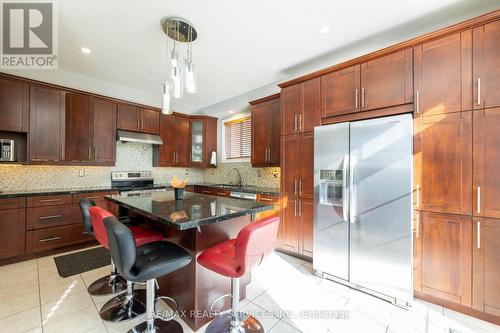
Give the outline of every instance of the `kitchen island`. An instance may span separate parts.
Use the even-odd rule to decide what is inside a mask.
[[[184,193],[184,200],[175,200],[173,191],[168,189],[164,191],[148,191],[106,196],[106,199],[120,206],[120,211],[135,217],[140,216],[142,220],[156,229],[163,231],[165,239],[181,246],[190,252],[194,259],[189,265],[167,276],[158,279],[159,286],[158,295],[170,296],[177,300],[180,317],[195,331],[211,320],[209,313],[211,304],[219,297],[226,294],[230,294],[230,278],[219,275],[197,264],[196,259],[199,254],[208,248],[228,239],[235,238],[240,230],[252,221],[254,215],[260,212],[272,209],[272,205],[260,203],[250,200],[222,197],[188,192]],[[212,308],[216,311],[230,309],[230,298],[226,297],[216,302]],[[246,286],[250,280],[250,276],[241,277],[240,294],[242,300],[246,295]]]

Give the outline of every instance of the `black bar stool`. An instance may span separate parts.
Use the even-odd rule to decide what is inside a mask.
[[[166,241],[159,241],[136,247],[136,243],[132,232],[123,224],[118,221],[114,216],[104,218],[104,224],[106,229],[109,245],[109,250],[118,270],[123,277],[129,281],[137,283],[146,283],[147,287],[146,292],[146,321],[129,330],[128,333],[183,333],[182,327],[177,321],[173,320],[175,315],[165,318],[159,316],[155,309],[157,299],[155,295],[156,278],[166,275],[184,267],[191,262],[192,256],[185,250],[181,247]],[[175,302],[172,298],[166,297],[159,297],[169,299]],[[162,319],[158,322],[156,319]]]
[[[111,260],[111,273],[93,282],[88,288],[88,294],[96,296],[100,296],[118,293],[125,291],[127,287],[127,282],[119,275],[112,259]],[[82,214],[84,226],[85,230],[89,235],[94,236],[94,232],[90,215],[89,208],[96,205],[94,201],[88,198],[84,198],[79,201],[80,209]]]

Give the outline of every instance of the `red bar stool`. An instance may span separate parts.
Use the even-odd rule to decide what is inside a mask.
[[[114,297],[104,304],[100,311],[100,315],[103,320],[116,322],[130,320],[146,312],[145,301],[146,297],[145,292],[138,293],[134,288],[133,282],[127,280],[127,289],[126,293],[118,295]],[[101,245],[109,250],[109,243],[104,222],[104,218],[111,217],[115,218],[113,214],[97,206],[91,206],[89,210],[93,228],[94,236]],[[138,247],[139,246],[163,240],[163,234],[153,230],[145,226],[134,226],[128,226]]]
[[[121,277],[118,273],[115,264],[111,258],[111,273],[93,282],[87,289],[89,294],[96,296],[101,296],[111,294],[119,293],[124,291],[126,287],[126,280]],[[93,200],[86,198],[82,198],[79,203],[82,216],[85,230],[89,235],[94,236],[92,221],[89,210],[90,207],[97,206]]]
[[[230,312],[221,315],[216,318],[210,323],[205,332],[208,333],[218,333],[235,332],[239,333],[250,332],[264,332],[263,328],[259,321],[255,318],[239,311],[239,278],[249,271],[255,266],[260,264],[264,258],[274,250],[277,237],[279,222],[279,217],[271,216],[255,222],[247,226],[240,231],[236,239],[231,239],[218,244],[208,249],[199,255],[197,260],[199,264],[217,273],[231,278],[231,288],[232,306]]]

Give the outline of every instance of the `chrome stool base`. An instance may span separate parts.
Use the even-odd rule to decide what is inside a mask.
[[[137,325],[133,328],[126,333],[183,333],[183,329],[180,323],[174,320],[164,321],[157,319],[154,321],[155,331],[147,330],[147,322],[143,322]]]
[[[93,282],[87,289],[89,294],[95,296],[101,296],[124,292],[126,290],[127,286],[126,280],[120,276],[116,276],[111,282],[111,275],[106,276],[101,278]]]
[[[248,315],[244,313],[238,313],[239,319],[239,326],[235,327],[231,327],[232,313],[226,313],[222,315],[217,317],[210,323],[206,329],[205,333],[264,333],[264,329],[261,323],[254,317]]]
[[[133,290],[133,298],[127,302],[127,293],[123,293],[111,299],[103,305],[100,311],[100,316],[103,320],[113,322],[122,322],[130,320],[135,318],[145,313],[146,313],[146,291],[143,289],[139,289],[137,290]]]

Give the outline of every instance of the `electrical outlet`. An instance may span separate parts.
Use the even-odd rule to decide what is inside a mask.
[[[85,175],[85,170],[84,169],[80,169],[78,172],[79,177],[84,177]]]
[[[277,171],[273,171],[273,174],[274,178],[278,178],[278,176],[279,172]]]
[[[257,177],[260,177],[258,178],[262,177],[262,173],[261,170],[257,170]]]
[[[185,175],[188,175],[189,174],[189,170],[187,169],[185,169]]]

